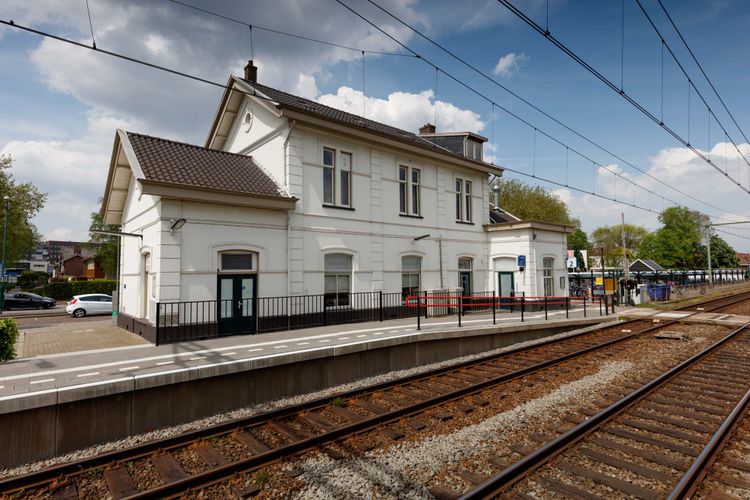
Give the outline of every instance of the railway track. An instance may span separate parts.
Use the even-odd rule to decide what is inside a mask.
[[[20,498],[26,495],[65,499],[96,495],[117,498],[161,498],[179,495],[189,489],[226,481],[239,472],[252,471],[277,460],[345,439],[355,451],[365,451],[374,445],[362,437],[365,432],[379,430],[395,441],[404,435],[389,423],[405,420],[415,430],[423,428],[433,419],[450,419],[451,415],[440,407],[450,404],[452,411],[468,412],[487,403],[480,394],[483,390],[513,381],[538,371],[624,342],[635,337],[667,327],[674,322],[665,322],[655,325],[648,321],[634,320],[616,326],[477,359],[472,361],[342,394],[335,399],[316,400],[216,426],[57,466],[33,473],[0,481],[0,496]],[[750,292],[739,296],[724,297],[688,306],[701,312],[720,309],[750,298]],[[243,497],[252,494],[253,487],[237,487],[236,495]]]
[[[739,328],[701,352],[602,410],[588,417],[569,416],[575,427],[534,450],[521,459],[480,484],[462,499],[492,498],[530,498],[527,493],[589,499],[610,497],[654,499],[667,497],[684,498],[700,476],[705,475],[706,457],[715,449],[714,444],[722,439],[715,436],[717,429],[729,427],[724,418],[743,412],[748,405],[748,381],[750,377],[750,323]],[[724,475],[725,482],[742,480]]]

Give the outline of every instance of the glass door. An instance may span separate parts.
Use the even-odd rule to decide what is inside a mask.
[[[498,288],[500,297],[499,301],[502,305],[504,303],[509,305],[501,306],[500,308],[512,310],[512,305],[514,293],[514,276],[512,272],[498,272]]]
[[[255,304],[254,300],[256,292],[256,275],[219,275],[218,280],[218,302],[217,307],[218,311],[219,335],[230,335],[255,332]]]

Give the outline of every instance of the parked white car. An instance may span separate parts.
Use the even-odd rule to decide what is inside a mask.
[[[66,312],[71,315],[78,318],[88,315],[107,314],[111,314],[112,310],[112,296],[101,294],[86,294],[74,296],[72,300],[67,303]]]

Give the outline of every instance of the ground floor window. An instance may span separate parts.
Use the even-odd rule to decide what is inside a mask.
[[[421,257],[417,256],[402,256],[402,295],[404,299],[408,296],[412,296],[418,294],[420,289]]]
[[[472,290],[472,273],[473,263],[471,258],[467,257],[463,257],[458,259],[459,280],[459,285],[462,289],[462,293],[465,295],[469,295]]]
[[[325,256],[325,275],[324,279],[325,292],[324,301],[326,307],[347,306],[350,304],[351,281],[351,273],[352,265],[351,256],[346,254],[329,254]]]
[[[554,292],[554,258],[543,258],[543,280],[544,296],[553,296]]]

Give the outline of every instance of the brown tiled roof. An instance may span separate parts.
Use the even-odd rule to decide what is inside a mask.
[[[243,81],[281,106],[320,116],[324,118],[337,121],[348,126],[377,133],[400,141],[404,141],[423,148],[439,152],[451,157],[472,161],[464,156],[453,152],[430,141],[416,134],[353,114],[336,109],[302,97],[297,96],[260,84],[243,79]],[[493,166],[485,163],[484,165],[491,168]]]
[[[214,150],[198,146],[135,133],[126,132],[146,180],[189,187],[202,188],[245,194],[286,198],[290,198],[258,164],[250,156]]]

